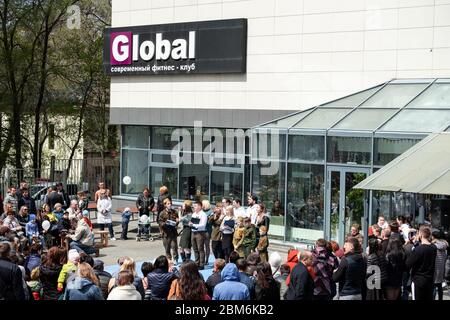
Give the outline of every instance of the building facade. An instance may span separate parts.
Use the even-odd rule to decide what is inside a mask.
[[[121,195],[116,201],[134,200],[143,187],[150,185],[156,193],[160,185],[167,185],[175,199],[202,197],[214,201],[224,196],[243,199],[248,192],[257,194],[271,210],[288,214],[289,204],[287,194],[295,195],[296,190],[286,192],[285,187],[290,173],[298,180],[310,173],[317,183],[311,185],[322,198],[313,197],[301,192],[302,201],[318,208],[315,215],[321,217],[312,230],[291,236],[288,222],[282,217],[273,219],[272,236],[287,241],[311,240],[324,235],[333,236],[327,231],[325,196],[328,191],[322,180],[328,171],[315,166],[316,158],[297,165],[304,169],[290,172],[288,167],[282,166],[273,174],[265,174],[262,152],[271,155],[281,145],[280,153],[289,148],[291,153],[322,142],[300,137],[292,147],[284,140],[271,139],[266,150],[259,150],[257,133],[248,129],[298,111],[305,110],[345,96],[379,86],[395,78],[446,78],[450,72],[450,1],[412,0],[349,0],[343,1],[281,0],[112,0],[112,28],[124,32],[130,27],[150,26],[170,24],[236,19],[245,19],[246,35],[245,67],[240,73],[184,74],[115,75],[111,76],[111,107],[110,122],[121,126],[122,137],[121,152]],[[329,113],[322,121],[338,121],[342,115]],[[353,174],[370,174],[374,164],[365,164],[370,170]],[[140,53],[150,54],[150,48],[157,49],[148,44],[147,50]],[[306,174],[303,166],[311,166]],[[260,153],[254,158],[255,149]]]

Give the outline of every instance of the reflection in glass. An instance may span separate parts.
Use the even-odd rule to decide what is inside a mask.
[[[168,150],[173,150],[176,146],[178,143],[178,141],[172,141],[172,132],[176,132],[177,128],[171,127],[152,127],[151,132],[151,148],[153,149]]]
[[[214,203],[218,201],[220,202],[222,198],[237,199],[243,200],[242,185],[242,181],[243,177],[241,173],[237,173],[223,172],[211,171],[211,201]]]
[[[143,188],[148,185],[148,162],[149,164],[148,156],[148,152],[139,150],[122,150],[122,175],[121,179],[122,183],[122,193],[127,194],[138,194],[142,192]],[[131,182],[129,185],[125,185],[122,180],[124,176],[129,176],[131,178]]]
[[[374,165],[385,165],[409,149],[421,140],[420,139],[406,138],[376,138],[374,148]]]
[[[208,199],[209,189],[209,166],[205,164],[180,164],[180,197],[183,199],[189,199],[194,200],[199,199],[201,200]]]
[[[314,241],[323,236],[324,218],[324,166],[320,165],[300,164],[288,164],[288,187],[287,194],[288,198],[287,207],[287,241]]]
[[[178,198],[177,194],[178,194],[178,168],[172,168],[150,167],[150,185],[152,189],[154,197],[159,194],[159,189],[161,186],[165,186],[169,189],[169,193],[170,193],[173,199]]]
[[[428,110],[408,109],[404,109],[383,126],[380,131],[385,131],[396,132],[400,131],[413,132],[433,132],[445,129],[445,128],[450,122],[450,113],[446,110]]]
[[[340,172],[333,171],[331,174],[331,181],[329,182],[331,187],[331,217],[330,226],[331,224],[331,240],[338,241],[339,232],[340,206]]]
[[[371,161],[371,138],[355,137],[329,137],[327,142],[328,146],[327,145],[328,162],[337,163],[362,164],[365,165],[369,165]]]
[[[368,176],[364,173],[359,173],[345,172],[345,194],[346,198],[345,211],[345,234],[348,235],[350,234],[351,226],[354,224],[358,224],[361,230],[361,234],[364,234],[364,230],[362,230],[364,215],[364,190],[360,189],[353,189],[353,187],[364,180]]]
[[[123,136],[122,143],[124,148],[135,148],[148,149],[150,131],[150,127],[142,126],[123,126]]]
[[[428,84],[424,83],[414,84],[408,83],[410,84],[389,84],[379,91],[372,97],[360,106],[364,107],[385,108],[400,108],[404,106],[408,103],[424,89]]]
[[[263,170],[268,168],[260,163],[253,165],[252,172],[253,179],[252,182],[252,191],[259,199],[259,201],[265,204],[268,212],[272,212],[272,210],[275,206],[275,202],[279,201],[282,208],[284,207],[285,185],[285,164],[278,162],[272,162],[272,170],[269,174]],[[284,238],[284,216],[272,216],[270,222],[269,235],[280,239]]]
[[[315,161],[323,162],[325,157],[324,152],[325,147],[324,140],[324,136],[295,135],[289,135],[289,140],[288,144],[289,148],[289,159],[292,160]]]

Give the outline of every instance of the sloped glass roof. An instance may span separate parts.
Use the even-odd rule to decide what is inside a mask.
[[[323,130],[336,132],[355,131],[361,131],[386,134],[387,133],[411,133],[424,134],[445,130],[450,131],[450,79],[442,78],[438,79],[395,79],[371,88],[320,105],[285,117],[258,127],[271,127],[280,129]]]

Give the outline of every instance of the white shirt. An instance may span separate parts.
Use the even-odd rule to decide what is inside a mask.
[[[193,228],[192,232],[197,232],[206,231],[207,217],[206,213],[202,210],[199,213],[195,212],[192,214],[192,218],[199,218],[200,220],[199,224],[193,224]]]
[[[225,226],[225,221],[234,220],[234,217],[230,216],[225,216],[221,223],[220,230],[223,234],[232,234],[234,233],[234,229],[226,225]]]
[[[238,207],[240,208],[234,208],[234,215],[237,220],[240,217],[246,218],[249,217],[249,216],[246,211],[243,207]]]
[[[258,213],[259,206],[258,204],[254,204],[253,206],[247,208],[247,217],[248,215],[251,219],[251,223],[254,225],[256,225],[256,221]]]
[[[408,241],[408,237],[410,230],[410,228],[408,224],[403,224],[400,226],[400,230],[403,237],[406,243]]]

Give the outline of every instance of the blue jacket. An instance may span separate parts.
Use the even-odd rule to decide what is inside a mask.
[[[166,300],[170,290],[170,288],[173,280],[178,278],[178,271],[170,272],[165,272],[161,269],[157,269],[147,275],[148,283],[148,287],[151,288],[151,293],[152,291],[151,298],[153,300]]]
[[[32,270],[33,270],[41,265],[41,259],[40,255],[36,254],[32,254],[28,256],[25,263],[25,268],[28,274],[30,274]]]
[[[27,223],[25,228],[26,232],[26,236],[29,237],[33,236],[34,235],[39,235],[39,229],[37,224],[31,221]]]
[[[213,296],[213,300],[250,300],[250,294],[248,289],[246,285],[240,282],[240,276],[236,265],[232,263],[228,263],[224,268],[221,273],[222,278],[223,282],[216,285],[214,289]]]
[[[125,211],[127,212],[122,213],[122,222],[125,223],[129,223],[130,219],[132,215],[133,214],[129,211]]]
[[[252,277],[248,276],[245,272],[239,272],[240,282],[246,285],[249,291],[251,298],[255,297],[254,296],[255,290],[255,281]]]
[[[97,286],[89,280],[84,278],[74,277],[72,281],[68,282],[64,297],[64,300],[104,300],[102,293],[98,286]]]

